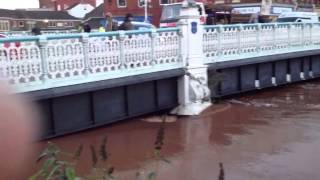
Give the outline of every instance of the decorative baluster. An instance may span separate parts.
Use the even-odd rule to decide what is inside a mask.
[[[312,38],[313,34],[312,31],[313,33],[313,27],[314,27],[313,23],[310,23],[309,25],[310,29],[309,34],[310,32],[309,36],[310,36],[309,42],[309,46],[311,46],[311,48],[312,48],[314,44],[313,43],[313,36]]]
[[[84,70],[83,72],[85,76],[88,76],[89,74],[90,65],[89,60],[90,62],[89,55],[89,35],[86,33],[82,33],[81,42],[82,42],[83,52],[84,57],[83,61],[84,65]]]
[[[308,31],[309,35],[308,44],[310,46],[312,46],[312,33],[313,23],[309,23],[309,33]]]
[[[260,45],[261,39],[260,41],[261,37],[261,25],[259,22],[256,27],[256,52],[259,53],[261,52],[261,43]]]
[[[156,55],[155,51],[156,41],[157,33],[155,29],[152,29],[151,32],[150,36],[151,38],[151,59],[152,57],[151,61],[151,65],[153,66],[156,65]]]
[[[40,50],[41,62],[41,69],[42,73],[41,78],[43,83],[45,83],[49,78],[48,62],[47,49],[48,41],[46,36],[45,35],[41,35],[40,37],[39,35],[39,41],[38,45]]]
[[[278,26],[277,28],[278,25],[277,24],[273,24],[272,32],[273,40],[273,48],[271,49],[276,50],[277,50],[277,38],[276,34],[277,30]]]
[[[302,25],[301,28],[301,33],[300,42],[303,49],[305,46],[305,38],[304,40],[305,36],[305,32],[303,31],[307,28],[305,28],[306,24],[304,23],[300,24]]]
[[[238,47],[237,54],[239,54],[240,55],[242,51],[240,50],[242,50],[241,43],[241,37],[243,30],[243,26],[240,24],[239,23],[237,30],[238,30],[237,33],[238,31],[237,36],[237,41]]]
[[[178,48],[179,52],[179,54],[178,61],[181,62],[183,61],[183,52],[182,48],[183,46],[182,42],[183,44],[182,38],[183,40],[183,32],[181,28],[179,28],[178,33],[178,42],[179,40],[178,44],[179,48],[178,46],[179,50]],[[185,66],[185,64],[182,65]]]
[[[292,31],[291,33],[292,29],[292,24],[291,22],[288,26],[288,45],[287,49],[290,49],[292,45],[291,41],[292,35],[291,36]],[[286,76],[286,80],[287,82],[291,82],[291,74],[287,72]]]
[[[124,47],[125,31],[119,31],[119,35],[120,47],[120,68],[121,70],[125,68],[125,58],[124,49],[125,51]]]
[[[315,28],[315,24],[311,23],[310,24],[310,44],[311,48],[314,48],[315,46],[313,35],[314,35],[313,30]],[[314,76],[312,69],[313,68],[310,68],[308,73],[309,77],[313,78]],[[317,25],[319,25],[318,23]]]
[[[222,25],[218,25],[217,33],[218,39],[217,51],[218,51],[217,55],[219,60],[220,60],[222,55],[223,55],[222,39],[223,33],[223,27]]]
[[[292,27],[292,23],[291,23],[289,24],[288,25],[288,37],[287,41],[288,45],[288,49],[292,48],[291,47],[291,36],[292,38],[291,33]]]

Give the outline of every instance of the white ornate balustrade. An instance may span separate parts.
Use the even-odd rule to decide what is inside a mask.
[[[204,62],[209,63],[280,54],[301,51],[320,49],[320,23],[281,23],[277,24],[254,24],[238,25],[198,26],[204,28],[202,44],[182,44],[183,38],[189,36],[177,28],[170,28],[154,30],[134,31],[123,31],[103,33],[31,36],[0,39],[0,75],[10,84],[17,88],[17,92],[25,92],[97,81],[129,76],[174,69],[183,68],[186,62],[183,48],[195,46],[203,46]],[[189,30],[184,32],[193,33]]]
[[[137,31],[123,31],[103,33],[77,34],[63,35],[33,36],[17,38],[8,38],[0,39],[0,75],[19,92],[25,92],[84,83],[129,76],[180,68],[182,67],[181,50],[181,36],[178,28]]]
[[[206,63],[210,63],[222,61],[233,60],[255,57],[279,54],[301,51],[320,49],[320,23],[279,23],[277,24],[261,24],[229,25],[205,26],[204,28],[203,41],[204,53],[206,57]]]

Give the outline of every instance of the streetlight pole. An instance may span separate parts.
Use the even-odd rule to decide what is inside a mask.
[[[188,6],[192,6],[195,5],[195,1],[193,0],[185,0],[182,2]]]
[[[146,22],[147,24],[148,20],[148,0],[144,0],[144,7],[145,15],[144,22]]]

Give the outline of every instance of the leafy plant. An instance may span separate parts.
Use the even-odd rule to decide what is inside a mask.
[[[59,159],[59,156],[62,155],[70,157],[71,155],[60,151],[59,147],[49,142],[47,147],[39,157],[36,162],[44,161],[41,169],[35,174],[28,179],[31,180],[43,179],[48,180],[75,180],[79,177],[76,176],[74,168],[75,162],[74,162],[81,154],[82,145],[80,145],[76,153],[73,157],[73,161],[72,162],[64,161]]]
[[[36,162],[38,163],[43,162],[40,170],[28,179],[31,180],[80,180],[84,179],[89,180],[117,180],[113,175],[114,171],[115,170],[113,166],[109,166],[107,162],[110,156],[107,150],[107,144],[108,140],[107,137],[104,137],[101,142],[100,146],[97,149],[94,145],[90,145],[90,149],[92,164],[92,170],[90,174],[83,177],[78,176],[76,172],[75,168],[81,156],[84,149],[84,145],[80,144],[73,154],[66,153],[60,150],[58,146],[50,142],[38,158]],[[164,158],[161,154],[162,146],[164,145],[165,131],[165,125],[167,116],[165,114],[162,118],[162,122],[157,132],[154,150],[154,157],[166,163],[170,163],[170,161]],[[147,174],[146,179],[149,180],[153,180],[156,176],[156,172],[152,171]],[[141,174],[137,171],[135,180],[141,180]],[[98,165],[104,165],[101,167]]]
[[[163,157],[161,153],[162,147],[164,145],[165,133],[165,127],[167,116],[168,115],[164,115],[161,117],[162,121],[162,122],[159,129],[158,130],[155,143],[154,153],[155,157],[169,164],[171,163],[171,162]]]

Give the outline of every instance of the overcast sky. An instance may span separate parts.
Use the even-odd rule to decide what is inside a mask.
[[[25,8],[37,8],[39,7],[38,0],[0,0],[1,8],[8,9]]]
[[[0,8],[7,9],[11,9],[28,8],[38,8],[39,6],[39,0],[0,0],[0,4],[1,4]],[[97,0],[98,5],[104,2],[103,1],[103,0]]]

